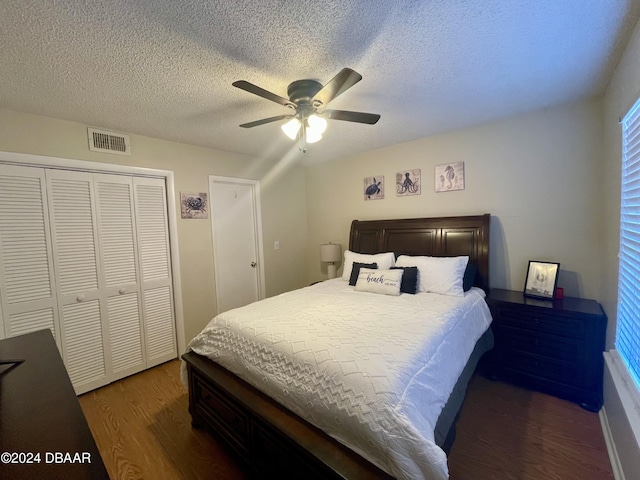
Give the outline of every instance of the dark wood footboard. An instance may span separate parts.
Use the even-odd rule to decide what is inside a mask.
[[[189,386],[189,409],[194,426],[203,427],[226,442],[255,473],[266,478],[305,479],[393,479],[389,475],[320,430],[286,409],[239,378],[213,362],[192,352],[182,356],[187,365]]]

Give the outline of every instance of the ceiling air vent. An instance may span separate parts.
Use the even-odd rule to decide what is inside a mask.
[[[131,155],[130,146],[130,140],[128,135],[100,130],[88,128],[89,146],[90,150],[94,151],[125,155]]]

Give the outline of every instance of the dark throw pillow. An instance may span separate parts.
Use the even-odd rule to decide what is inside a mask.
[[[402,278],[401,285],[400,289],[401,293],[416,294],[417,290],[418,278],[418,269],[416,266],[406,267],[395,267],[395,266],[391,269],[400,269],[404,270]]]
[[[357,262],[353,262],[353,264],[349,282],[349,285],[354,286],[356,284],[359,274],[361,268],[365,268],[376,269],[378,268],[377,263],[369,263],[371,264]]]
[[[468,263],[465,270],[463,278],[463,289],[465,292],[469,290],[474,285],[478,270],[477,264],[473,263]]]

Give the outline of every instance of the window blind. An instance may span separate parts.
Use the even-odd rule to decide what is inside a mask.
[[[640,389],[640,98],[622,120],[622,138],[623,146],[621,196],[620,241],[619,270],[618,303],[616,337],[616,347],[634,379],[636,384]]]

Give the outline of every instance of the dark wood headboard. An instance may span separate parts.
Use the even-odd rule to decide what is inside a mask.
[[[490,214],[473,216],[445,217],[387,220],[362,221],[354,220],[351,225],[349,244],[349,250],[360,253],[371,254],[393,251],[397,257],[401,255],[452,256],[468,255],[471,262],[477,264],[478,272],[474,285],[489,291],[489,248]]]

